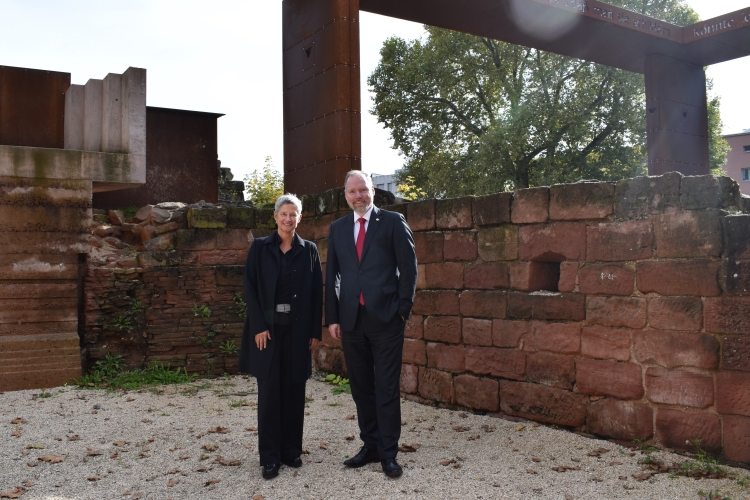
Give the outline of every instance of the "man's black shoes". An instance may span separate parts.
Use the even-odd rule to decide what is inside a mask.
[[[287,466],[289,467],[298,468],[302,466],[302,461],[300,457],[297,457],[291,460],[283,460],[282,458],[282,463]]]
[[[396,461],[395,457],[391,458],[388,458],[381,460],[381,464],[383,471],[385,475],[391,478],[396,478],[401,476],[403,472],[402,468]]]
[[[278,476],[279,471],[281,463],[273,463],[269,464],[263,466],[262,477],[268,480]]]
[[[380,460],[379,456],[376,450],[371,450],[366,447],[362,447],[358,454],[353,457],[348,459],[344,461],[344,465],[351,468],[358,468],[367,465],[367,464],[376,462]]]

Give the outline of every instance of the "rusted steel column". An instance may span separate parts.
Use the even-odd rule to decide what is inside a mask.
[[[707,112],[706,81],[704,68],[660,55],[654,55],[647,58],[645,64],[645,77],[647,121],[648,167],[649,175],[659,175],[672,171],[678,171],[686,175],[705,175],[709,173],[708,127]]]
[[[283,92],[284,114],[284,166],[285,190],[299,195],[317,193],[340,186],[347,171],[361,168],[361,154],[359,22],[359,0],[284,0],[282,4],[283,12]]]

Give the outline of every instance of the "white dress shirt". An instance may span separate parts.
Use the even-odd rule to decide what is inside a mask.
[[[366,232],[369,225],[369,222],[374,204],[366,213],[365,215],[361,217],[355,212],[353,213],[354,219],[354,241],[356,246],[356,243],[360,228],[359,219],[364,217],[365,221],[365,230]]]

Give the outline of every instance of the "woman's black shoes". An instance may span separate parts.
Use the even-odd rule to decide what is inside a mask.
[[[300,457],[297,457],[291,460],[283,460],[282,458],[282,463],[287,466],[289,467],[298,468],[302,466],[302,461]]]
[[[273,463],[269,464],[263,466],[262,477],[268,480],[278,476],[279,471],[281,463]]]
[[[370,463],[378,462],[380,459],[378,454],[376,450],[371,450],[366,447],[362,447],[358,454],[353,457],[348,459],[344,461],[344,466],[352,468],[358,468],[366,465]]]

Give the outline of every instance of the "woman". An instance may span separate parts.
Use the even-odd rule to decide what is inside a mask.
[[[302,204],[295,195],[285,194],[276,201],[274,213],[277,229],[271,236],[255,239],[247,257],[244,282],[247,315],[244,327],[239,363],[239,369],[256,377],[258,382],[258,444],[263,478],[270,479],[277,476],[281,463],[296,468],[302,465],[301,461],[306,381],[311,374],[311,350],[321,338],[322,312],[322,277],[320,260],[316,245],[299,237],[295,231],[301,219]]]

